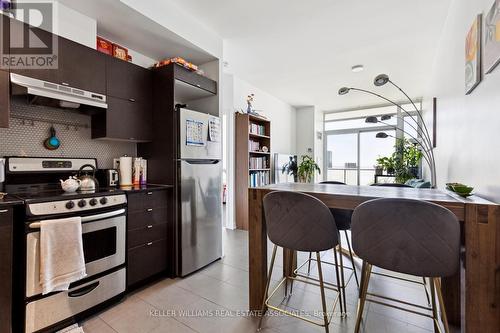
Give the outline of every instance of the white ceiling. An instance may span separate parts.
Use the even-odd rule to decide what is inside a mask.
[[[413,97],[422,97],[431,71],[435,52],[447,14],[450,0],[306,0],[170,0],[189,12],[205,25],[224,38],[224,60],[228,62],[230,71],[260,88],[295,106],[315,105],[324,110],[335,110],[380,102],[376,99],[355,93],[345,96],[337,96],[338,89],[344,85],[372,89],[394,99],[403,99],[392,87],[375,88],[371,82],[377,74],[386,73]],[[351,72],[351,65],[363,64],[366,70],[358,74]]]

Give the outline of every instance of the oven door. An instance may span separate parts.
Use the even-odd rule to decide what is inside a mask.
[[[125,246],[126,232],[126,222],[125,209],[120,209],[115,211],[82,217],[82,231],[83,245],[87,277],[89,277],[116,267],[125,263],[125,258],[126,250]],[[43,293],[40,283],[40,272],[39,268],[40,258],[40,251],[39,247],[40,231],[27,233],[26,250],[26,298]]]

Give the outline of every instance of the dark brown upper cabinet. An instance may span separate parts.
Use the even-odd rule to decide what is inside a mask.
[[[10,105],[10,83],[9,72],[0,70],[0,127],[5,128],[9,127]]]
[[[174,64],[174,75],[175,79],[182,81],[186,83],[204,90],[213,94],[217,94],[217,82],[208,78],[191,71],[179,65]]]
[[[149,70],[113,57],[107,57],[106,62],[106,75],[107,95],[113,97],[119,98],[131,101],[150,101],[152,98],[152,72]]]
[[[11,68],[11,72],[41,80],[69,86],[80,89],[102,94],[106,94],[106,55],[102,54],[95,50],[62,37],[56,36],[57,40],[57,47],[54,47],[54,52],[56,49],[58,65],[56,69],[19,69]],[[23,29],[24,23],[16,20],[11,20],[11,41],[10,54],[20,53],[19,48],[12,48],[14,44],[21,45],[24,37]],[[31,30],[40,40],[46,44],[50,43],[54,35],[44,30],[32,27]],[[30,54],[31,50],[27,48],[25,53]],[[12,39],[18,40],[13,44]]]
[[[89,91],[102,94],[106,94],[106,58],[107,56],[93,49],[69,40],[65,38],[59,37],[58,39],[59,57],[58,84],[67,85]]]
[[[152,140],[152,108],[150,100],[142,101],[132,101],[108,96],[107,102],[109,108],[104,112],[99,113],[92,116],[92,138],[102,138],[118,140],[123,140],[137,142],[147,142]]]

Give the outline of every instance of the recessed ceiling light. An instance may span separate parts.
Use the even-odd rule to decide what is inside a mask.
[[[357,72],[362,72],[364,70],[364,66],[362,65],[356,65],[351,67],[352,71],[352,72],[359,73]]]

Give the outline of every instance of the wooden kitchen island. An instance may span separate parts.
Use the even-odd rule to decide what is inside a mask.
[[[462,223],[462,245],[465,250],[465,255],[460,265],[461,269],[454,277],[443,279],[442,284],[448,318],[451,324],[461,327],[461,332],[474,333],[500,333],[500,206],[476,196],[464,199],[452,193],[433,189],[420,189],[404,188],[315,184],[293,184],[276,184],[249,190],[249,310],[260,310],[265,289],[267,274],[267,239],[262,202],[264,195],[273,191],[291,191],[307,193],[319,199],[331,208],[354,209],[363,202],[377,198],[404,198],[422,200],[432,202],[447,208],[453,212]],[[294,265],[290,263],[291,251],[284,251],[283,260],[285,269]]]

